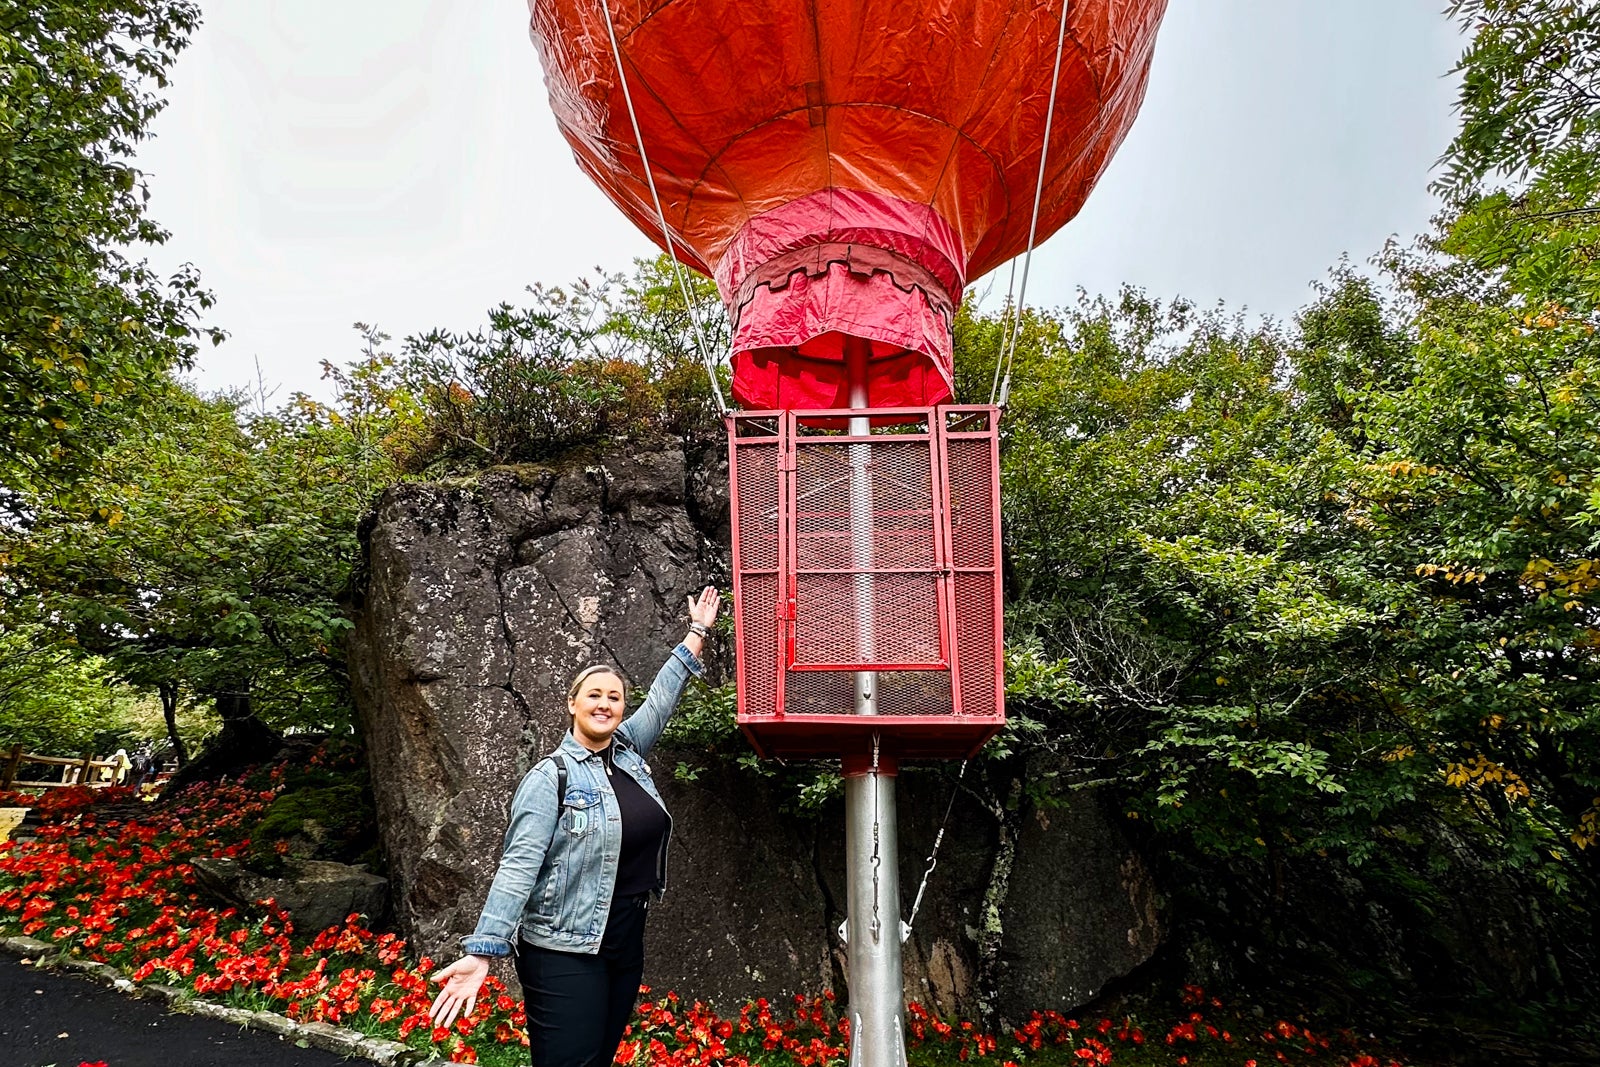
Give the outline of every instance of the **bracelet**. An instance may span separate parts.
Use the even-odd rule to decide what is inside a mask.
[[[706,626],[696,621],[691,621],[688,626],[689,632],[705,639],[709,637],[710,632]]]

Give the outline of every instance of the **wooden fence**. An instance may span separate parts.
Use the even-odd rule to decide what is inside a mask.
[[[27,753],[21,744],[16,744],[5,757],[3,767],[0,771],[0,790],[56,788],[82,784],[94,789],[122,783],[128,775],[128,762],[123,758],[96,759],[90,750],[77,757],[58,757]],[[23,766],[62,767],[59,781],[33,781],[19,780],[18,776]]]

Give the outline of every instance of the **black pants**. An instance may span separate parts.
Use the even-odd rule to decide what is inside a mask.
[[[598,955],[588,955],[551,950],[521,943],[516,969],[523,989],[533,1067],[604,1067],[611,1064],[625,1028],[637,1002],[644,961],[644,930],[648,896],[614,900]]]

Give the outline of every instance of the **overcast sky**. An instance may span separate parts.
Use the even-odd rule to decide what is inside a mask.
[[[219,300],[210,317],[232,337],[203,355],[195,377],[208,390],[254,383],[258,361],[268,387],[325,395],[318,363],[358,356],[354,321],[372,322],[397,337],[435,327],[470,328],[533,281],[563,283],[594,269],[624,270],[654,249],[579,173],[551,118],[522,0],[205,0],[206,23],[178,64],[165,111],[139,160],[152,186],[152,216],[174,235],[152,258],[161,269],[192,261]],[[1437,0],[1170,0],[1143,112],[1081,215],[1036,252],[1027,302],[1050,307],[1130,282],[1151,292],[1283,317],[1291,316],[1343,254],[1362,264],[1392,235],[1408,238],[1424,230],[1436,206],[1426,189],[1432,166],[1453,132],[1454,83],[1447,75],[1463,44]]]

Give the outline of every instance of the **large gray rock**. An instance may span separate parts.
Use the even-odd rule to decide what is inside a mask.
[[[612,453],[555,467],[500,468],[462,482],[402,485],[387,492],[364,528],[366,556],[349,651],[355,693],[401,927],[422,951],[449,955],[458,936],[472,928],[497,862],[511,792],[523,771],[556,744],[566,727],[564,689],[571,674],[596,659],[616,664],[634,685],[646,685],[682,629],[684,599],[708,579],[727,589],[725,463],[720,443],[688,459],[675,445]],[[704,760],[663,749],[651,758],[675,822],[669,893],[649,922],[647,983],[726,1006],[745,998],[840,987],[848,978],[834,930],[843,916],[842,803],[835,801],[815,817],[793,813],[792,787],[716,765],[681,783],[670,772],[679,759]],[[1005,925],[1001,1010],[1018,1013],[1088,995],[1147,956],[1158,935],[1151,916],[1152,888],[1133,854],[1087,802],[1028,831],[1014,869]],[[961,795],[905,959],[907,994],[948,1013],[976,1009],[978,912],[995,863],[997,827],[984,807]],[[952,791],[953,767],[909,770],[900,783],[901,877],[907,911]]]
[[[765,783],[751,783],[750,777],[715,768],[701,772],[694,782],[672,782],[670,774],[656,774],[674,821],[668,891],[647,925],[647,983],[721,1005],[736,1004],[751,996],[779,997],[797,991],[816,992],[836,985],[826,918],[828,906],[814,868],[814,827],[781,812],[778,798]],[[673,765],[674,754],[666,750],[653,759],[664,769]]]
[[[469,482],[399,485],[386,493],[365,526],[366,556],[350,650],[354,697],[373,773],[375,800],[400,923],[425,951],[443,952],[473,925],[498,857],[512,789],[530,765],[555,746],[565,729],[565,688],[569,678],[589,662],[614,664],[632,685],[647,685],[683,626],[685,599],[707,580],[722,580],[716,553],[689,518],[693,486],[682,451],[662,447],[554,468],[531,466],[496,468]],[[696,510],[715,521],[715,500]]]
[[[1152,955],[1165,936],[1159,896],[1149,871],[1106,817],[1092,795],[1073,794],[1067,806],[1035,812],[1023,822],[1004,912],[999,994],[1002,1002],[1063,1011],[1092,999],[1112,979],[1126,974]]]
[[[201,886],[223,901],[246,908],[263,899],[272,899],[278,907],[289,913],[298,931],[313,932],[344,924],[350,914],[363,914],[372,923],[383,918],[388,888],[387,880],[360,867],[322,860],[299,860],[282,876],[270,876],[251,870],[234,859],[199,857],[191,861]]]

